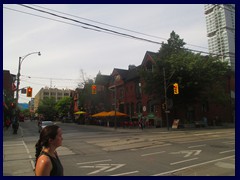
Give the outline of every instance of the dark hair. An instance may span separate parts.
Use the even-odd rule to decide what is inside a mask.
[[[37,142],[35,146],[36,150],[35,157],[36,157],[36,161],[37,163],[37,160],[41,152],[43,147],[49,147],[49,139],[55,139],[55,136],[56,138],[58,132],[59,126],[55,125],[49,125],[42,129],[42,130],[40,134],[39,140]],[[36,163],[34,164],[36,165]]]

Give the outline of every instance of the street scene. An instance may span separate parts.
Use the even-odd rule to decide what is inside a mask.
[[[3,176],[235,176],[235,135],[236,115],[235,82],[235,4],[3,4],[3,114],[2,118],[3,134]]]
[[[134,129],[127,128],[120,128],[116,129],[108,127],[104,127],[56,122],[62,128],[63,134],[63,144],[57,150],[64,168],[64,175],[67,176],[235,176],[235,129],[219,127],[213,128],[197,128],[185,130],[180,130],[172,129],[169,131],[165,128],[146,129],[142,130],[138,128]],[[12,134],[12,129],[4,130],[3,145],[3,176],[34,176],[35,154],[35,144],[39,136],[37,122],[28,120],[20,123],[19,134]]]

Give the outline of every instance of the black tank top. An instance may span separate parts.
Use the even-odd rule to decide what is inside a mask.
[[[40,156],[44,154],[45,155],[49,157],[51,161],[52,165],[52,169],[50,173],[50,176],[63,176],[63,167],[57,155],[56,154],[56,158],[55,158],[51,156],[47,153],[43,151],[40,153]]]

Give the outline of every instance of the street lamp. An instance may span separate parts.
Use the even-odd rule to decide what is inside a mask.
[[[40,57],[41,53],[39,52],[34,52],[30,53],[22,57],[19,57],[18,73],[17,76],[17,84],[16,99],[16,103],[18,106],[19,92],[20,79],[20,75],[21,65],[25,58],[29,56],[30,55],[34,54],[38,54]]]
[[[20,75],[21,65],[25,58],[29,56],[30,55],[34,54],[38,54],[40,57],[41,53],[39,52],[34,52],[30,53],[24,56],[20,57],[19,58],[18,70],[17,77],[17,82],[16,97],[16,108],[17,106],[18,108],[19,93],[20,78]],[[15,117],[15,121],[18,122],[18,116],[16,112]],[[16,109],[17,112],[17,108]]]

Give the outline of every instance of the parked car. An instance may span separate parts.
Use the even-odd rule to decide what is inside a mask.
[[[55,124],[56,123],[54,123],[51,121],[41,121],[39,124],[39,131],[38,129],[39,133],[40,133],[44,127]]]

